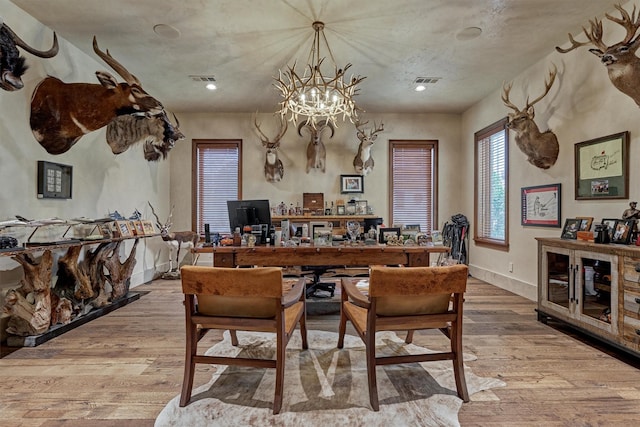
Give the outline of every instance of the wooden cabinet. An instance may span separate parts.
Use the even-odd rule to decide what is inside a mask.
[[[309,224],[312,222],[329,222],[333,225],[334,234],[346,234],[346,222],[356,220],[361,223],[361,231],[364,232],[365,219],[370,219],[381,218],[376,215],[353,215],[325,216],[321,215],[315,216],[307,215],[301,216],[297,216],[272,216],[272,224],[276,227],[281,227],[281,220],[288,219],[294,226],[305,223]],[[311,227],[309,227],[310,233],[311,231]]]
[[[538,320],[545,322],[550,318],[565,322],[586,333],[635,355],[640,355],[640,248],[633,246],[610,244],[598,244],[574,240],[538,238]]]

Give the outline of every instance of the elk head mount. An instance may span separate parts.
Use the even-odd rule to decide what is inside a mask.
[[[110,55],[109,51],[103,52],[99,49],[94,35],[93,48],[96,54],[101,58],[123,78],[126,83],[119,83],[111,74],[101,71],[95,72],[101,84],[77,83],[65,83],[55,77],[49,76],[42,80],[35,89],[31,101],[30,125],[35,138],[48,153],[55,155],[65,153],[84,135],[107,125],[118,116],[128,114],[157,115],[163,112],[162,104],[143,90],[140,81]]]
[[[590,20],[590,31],[583,27],[583,31],[588,40],[583,42],[576,41],[571,34],[567,34],[572,45],[566,49],[556,47],[557,52],[566,53],[585,45],[592,45],[596,47],[588,50],[599,57],[602,63],[606,66],[610,80],[617,89],[630,97],[640,106],[640,68],[640,58],[636,56],[636,52],[640,46],[640,36],[635,36],[640,26],[640,16],[636,17],[636,8],[634,4],[631,16],[621,5],[614,6],[622,14],[620,19],[607,14],[605,15],[607,19],[622,26],[626,30],[626,34],[622,41],[608,47],[603,41],[603,24],[599,19]]]
[[[503,86],[502,100],[506,106],[514,110],[514,112],[508,114],[509,118],[508,128],[516,132],[515,140],[518,147],[527,157],[528,162],[541,169],[547,169],[555,164],[559,151],[559,146],[556,135],[551,131],[540,132],[538,127],[534,121],[535,114],[534,105],[547,95],[555,80],[558,69],[554,66],[545,82],[545,92],[530,102],[528,96],[525,107],[521,110],[509,100],[509,94],[513,83]]]
[[[268,138],[260,129],[260,125],[257,121],[257,113],[254,117],[254,125],[258,134],[262,144],[266,151],[264,169],[264,173],[265,177],[268,182],[280,182],[284,174],[284,169],[282,161],[278,158],[278,150],[280,146],[280,141],[288,129],[288,122],[280,115],[279,131],[276,137],[272,139]]]
[[[179,129],[179,122],[175,114],[173,115],[176,122],[174,127],[164,110],[161,114],[153,116],[126,115],[118,116],[107,125],[106,136],[106,140],[114,154],[120,154],[127,150],[132,146],[140,142],[144,142],[143,150],[146,161],[157,161],[161,158],[166,159],[168,153],[174,146],[176,141],[182,140],[186,137]]]
[[[332,131],[330,137],[331,139],[336,131],[331,121],[325,119],[315,124],[315,125],[305,122],[301,122],[298,126],[298,134],[302,136],[301,132],[304,127],[309,131],[310,138],[306,151],[307,155],[306,174],[313,168],[319,169],[324,173],[326,169],[326,149],[324,144],[321,139],[323,131],[328,128]]]
[[[0,88],[9,91],[14,91],[23,88],[24,84],[21,77],[28,68],[25,64],[25,58],[20,55],[17,46],[36,56],[43,58],[50,58],[54,56],[58,53],[58,44],[57,35],[53,32],[53,46],[47,51],[40,51],[31,47],[12,31],[10,27],[3,23],[0,18]]]
[[[371,155],[371,149],[378,135],[378,133],[383,131],[384,124],[381,122],[380,126],[377,126],[374,120],[374,128],[369,130],[368,135],[364,127],[369,121],[362,123],[358,120],[354,123],[357,130],[357,136],[360,141],[357,153],[353,161],[353,165],[356,173],[366,176],[371,172],[374,166],[374,161]]]
[[[173,272],[177,271],[179,266],[179,257],[180,249],[183,247],[187,248],[196,246],[199,240],[199,234],[193,231],[169,232],[172,225],[171,220],[174,207],[171,210],[167,220],[162,224],[159,218],[150,202],[148,203],[156,220],[156,224],[160,231],[160,235],[163,240],[173,247],[177,248],[176,257],[176,266],[173,268],[171,257],[170,258],[170,271]]]

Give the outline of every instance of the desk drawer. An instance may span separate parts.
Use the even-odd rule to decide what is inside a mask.
[[[623,334],[623,339],[626,346],[636,350],[640,349],[640,319],[635,319],[625,315],[624,317]]]
[[[640,292],[634,292],[626,290],[624,292],[624,306],[625,314],[636,319],[640,320]]]
[[[625,255],[624,259],[623,276],[625,289],[633,290],[634,291],[640,293],[640,272],[636,271],[636,268],[640,268],[640,259],[627,257]]]

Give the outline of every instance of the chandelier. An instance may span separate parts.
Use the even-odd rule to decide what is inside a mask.
[[[280,71],[275,85],[281,92],[283,99],[280,103],[279,113],[283,116],[290,115],[289,120],[296,124],[299,116],[303,116],[307,124],[315,128],[316,124],[324,120],[330,121],[336,126],[336,118],[342,114],[342,120],[348,119],[353,122],[356,117],[358,108],[355,103],[354,98],[359,90],[356,86],[366,77],[352,76],[345,82],[345,74],[352,64],[348,63],[344,68],[338,69],[324,33],[324,23],[317,21],[312,24],[315,33],[306,67],[302,76],[298,75],[295,70],[295,63],[284,72]],[[330,76],[324,76],[320,68],[325,58],[321,57],[320,50],[321,38],[334,66],[334,73]]]

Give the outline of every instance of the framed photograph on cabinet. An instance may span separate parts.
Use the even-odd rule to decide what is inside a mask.
[[[635,224],[636,219],[618,219],[615,224],[611,240],[612,243],[625,244],[629,245]]]
[[[527,226],[561,227],[561,183],[553,184],[521,188],[521,225]]]
[[[579,231],[590,231],[591,229],[592,224],[593,220],[593,217],[576,217],[581,221],[580,224]]]
[[[629,146],[629,131],[623,132],[579,143],[574,145],[575,157],[575,200],[610,199],[629,199],[629,160],[628,156]]]
[[[616,227],[616,222],[619,220],[616,218],[603,218],[601,222],[601,224],[603,224],[607,226],[607,228],[609,236],[609,240],[611,240],[613,235],[613,231],[614,231]]]
[[[364,187],[363,176],[359,175],[340,175],[340,183],[341,193],[364,193]]]
[[[581,222],[579,219],[573,218],[567,218],[565,222],[561,236],[562,239],[577,239],[577,232],[579,231],[579,227]]]
[[[400,235],[401,229],[399,228],[380,228],[379,239],[379,243],[386,243],[387,239],[391,236],[399,237]]]

